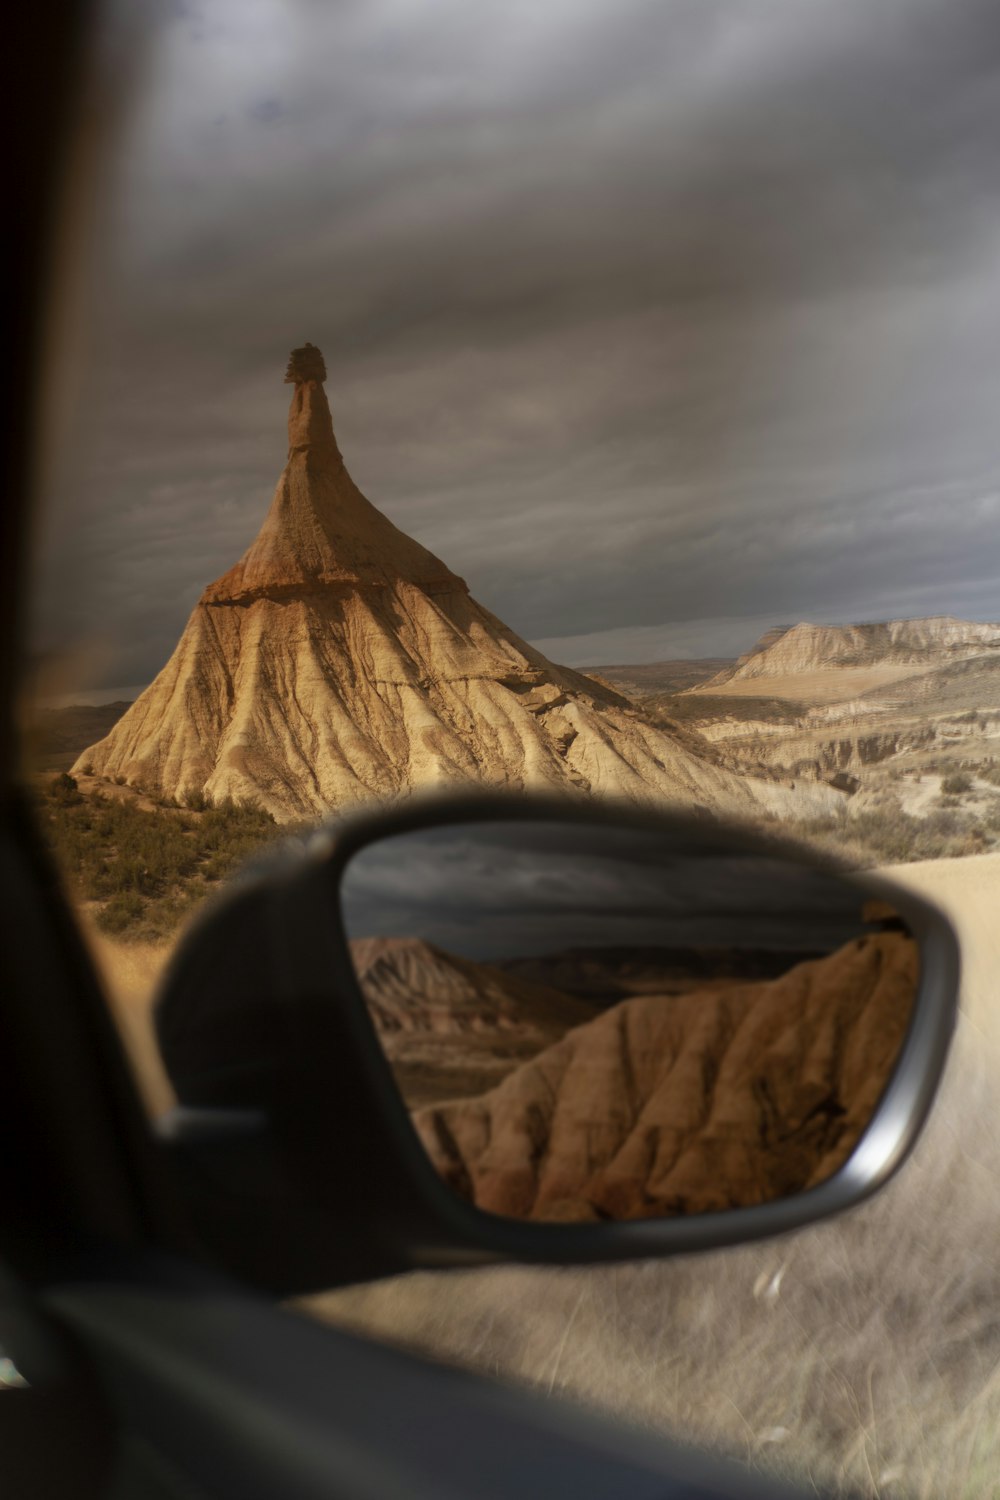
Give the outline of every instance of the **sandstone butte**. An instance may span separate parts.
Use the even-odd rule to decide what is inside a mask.
[[[917,946],[904,932],[884,931],[858,938],[824,958],[802,962],[777,979],[677,996],[644,996],[624,1001],[570,1032],[480,1096],[416,1110],[413,1120],[437,1171],[457,1192],[486,1210],[509,1216],[575,1221],[699,1213],[766,1202],[824,1181],[846,1160],[883,1091],[909,1021],[917,980]]]
[[[325,367],[319,350],[308,344],[291,355],[286,379],[294,388],[288,417],[288,458],[258,536],[238,563],[204,590],[168,663],[107,736],[82,754],[73,769],[179,799],[256,800],[279,821],[313,818],[370,799],[394,799],[420,789],[456,783],[589,792],[643,802],[670,802],[735,811],[820,811],[839,799],[828,786],[792,789],[777,782],[741,778],[649,722],[610,688],[550,662],[469,595],[468,585],[431,552],[398,529],[361,494],[344,467],[324,389]]]
[[[727,684],[813,671],[867,667],[927,669],[997,652],[1000,647],[1000,624],[965,621],[947,615],[843,626],[817,625],[805,622],[769,630],[735,663],[696,687],[695,693],[710,693]]]

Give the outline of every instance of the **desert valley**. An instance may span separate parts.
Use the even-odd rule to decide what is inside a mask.
[[[321,353],[309,344],[291,354],[287,461],[257,538],[233,568],[206,586],[167,664],[136,700],[40,709],[28,735],[29,768],[45,828],[73,890],[152,1111],[172,1102],[150,1027],[150,993],[187,915],[251,854],[330,815],[437,787],[496,786],[691,808],[810,841],[861,867],[941,858],[929,884],[947,906],[952,856],[994,890],[1000,846],[1000,626],[940,617],[847,625],[778,625],[738,657],[559,667],[474,599],[465,581],[373,507],[350,480],[332,428]],[[900,986],[913,983],[911,943],[890,929],[833,952],[742,953],[706,975],[703,954],[675,955],[669,971],[599,953],[554,953],[504,966],[476,965],[407,935],[361,942],[354,955],[374,1021],[431,1160],[458,1191],[491,1209],[550,1218],[703,1211],[824,1179],[849,1152],[875,1083],[867,1065],[875,1038],[890,1065],[905,1019]],[[416,1282],[407,1293],[328,1299],[321,1315],[404,1328],[424,1344],[466,1349],[479,1293],[470,1287],[444,1319],[436,1291]],[[749,1019],[785,1039],[765,1094],[744,1050]],[[581,1322],[580,1361],[557,1378],[584,1393],[604,1323]],[[784,1273],[772,1254],[746,1252],[761,1314]],[[765,1139],[782,1089],[788,1096],[765,1167],[731,1149],[741,1132]],[[593,1121],[580,1130],[582,1096],[602,1129],[614,1118],[614,1150],[594,1151]],[[669,1155],[651,1158],[643,1144],[652,1118],[672,1144]],[[684,1017],[698,1017],[698,1047],[676,1046]],[[541,1132],[549,1145],[542,1173],[524,1147]],[[800,1042],[797,1074],[786,1066],[792,1036]],[[735,1441],[724,1413],[712,1429]]]

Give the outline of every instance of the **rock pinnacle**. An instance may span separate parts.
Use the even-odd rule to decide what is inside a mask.
[[[395,799],[419,788],[455,783],[586,791],[644,802],[672,800],[711,806],[752,806],[756,796],[735,777],[644,719],[610,689],[551,662],[471,597],[464,581],[369,502],[350,478],[334,436],[321,351],[309,342],[291,352],[284,380],[294,386],[288,416],[288,455],[257,536],[237,563],[204,589],[169,661],[108,737],[80,758],[98,775],[179,799],[256,800],[279,820],[315,817],[366,799]],[[761,782],[769,806],[789,793]]]
[[[324,360],[320,349],[307,341],[305,345],[291,350],[284,379],[285,383],[299,384],[308,381],[326,382],[327,374]]]

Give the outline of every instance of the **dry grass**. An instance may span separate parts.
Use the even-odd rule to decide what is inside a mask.
[[[257,805],[209,804],[201,794],[192,794],[185,809],[171,801],[158,804],[128,788],[102,783],[61,773],[36,784],[36,803],[40,827],[76,900],[87,904],[91,921],[104,933],[151,945],[173,936],[196,907],[249,858],[289,832],[288,824],[281,828]]]
[[[1000,896],[1000,855],[909,867],[899,875],[952,910],[967,954],[962,1021],[942,1093],[919,1151],[888,1190],[851,1214],[798,1235],[737,1251],[635,1267],[547,1272],[528,1269],[417,1275],[312,1299],[316,1314],[528,1383],[543,1392],[563,1391],[637,1422],[723,1450],[775,1472],[874,1496],[993,1500],[1000,1492],[1000,1122],[995,1102],[1000,1069],[1000,1004],[995,997],[1000,951],[995,912]]]

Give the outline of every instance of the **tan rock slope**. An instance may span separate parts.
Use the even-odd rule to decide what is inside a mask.
[[[592,1006],[556,989],[506,973],[489,964],[471,962],[418,938],[370,938],[351,941],[352,957],[368,1009],[406,1103],[411,1109],[464,1095],[480,1093],[496,1084],[516,1067],[560,1039],[569,1029],[593,1018]]]
[[[940,783],[951,771],[984,776],[975,793],[991,802],[1000,750],[1000,625],[937,616],[872,625],[836,627],[799,626],[769,632],[735,666],[685,693],[685,721],[716,749],[722,762],[753,777],[769,772],[796,782],[819,778],[853,791],[851,810],[885,812],[894,805],[922,817],[936,811]],[[988,822],[996,811],[982,799],[974,810]]]
[[[758,680],[832,670],[889,669],[899,677],[1000,650],[1000,624],[972,622],[941,616],[856,625],[826,626],[802,622],[790,627],[778,627],[766,633],[738,662],[697,686],[692,693],[714,693],[729,684],[759,683],[758,690],[765,691],[767,684]]]
[[[438,1171],[456,1190],[484,1209],[517,1217],[575,1220],[691,1214],[769,1201],[825,1180],[843,1163],[868,1120],[891,1070],[908,1022],[915,990],[917,957],[914,941],[899,931],[882,931],[853,941],[827,957],[798,964],[778,979],[670,997],[645,996],[623,1001],[521,1066],[488,1094],[417,1111],[413,1119]]]
[[[384,1041],[405,1034],[467,1035],[484,1034],[492,1040],[506,1033],[528,1029],[536,1036],[561,1036],[568,1028],[592,1017],[591,1007],[554,988],[505,973],[492,965],[465,960],[419,938],[366,938],[351,940],[351,955],[372,1019]]]
[[[288,421],[288,459],[259,535],[239,563],[204,590],[167,665],[106,738],[83,753],[74,767],[178,798],[257,799],[279,820],[313,817],[370,798],[393,798],[419,788],[456,782],[594,792],[642,801],[671,801],[748,812],[761,805],[780,811],[797,796],[774,781],[745,782],[651,724],[611,689],[548,661],[470,596],[465,582],[373,507],[353,484],[339,451],[323,386],[325,369],[320,351],[309,345],[293,352],[285,379],[295,386]],[[813,803],[829,789],[812,788]]]

